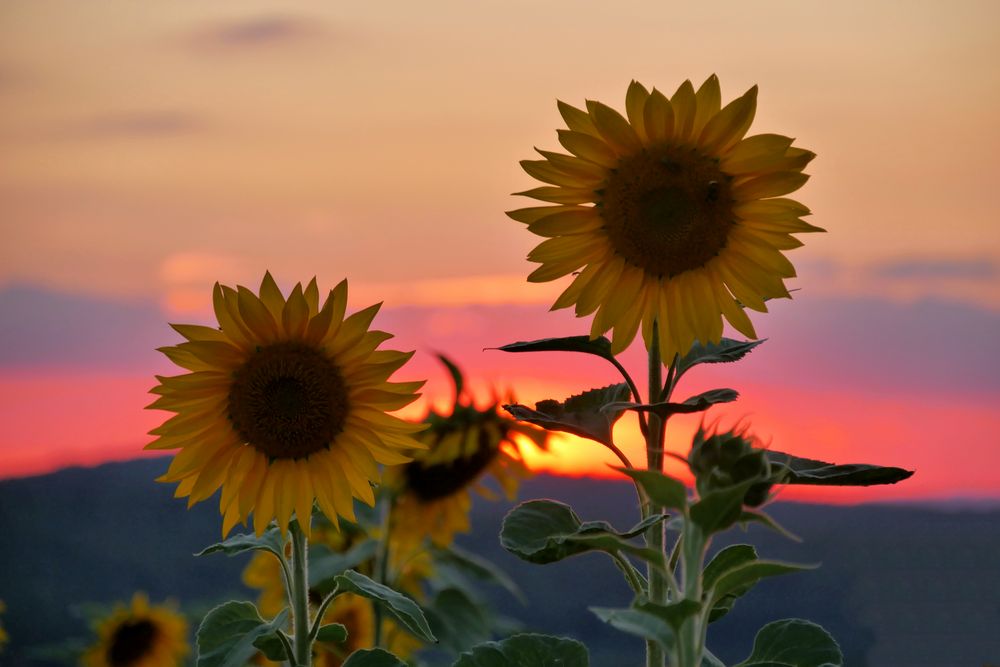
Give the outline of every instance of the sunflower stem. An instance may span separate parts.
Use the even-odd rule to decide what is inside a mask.
[[[386,584],[388,579],[390,552],[390,527],[392,498],[387,496],[381,500],[381,533],[377,551],[375,556],[374,571],[374,578],[377,583]],[[375,604],[373,608],[373,623],[374,647],[380,647],[382,642],[382,624],[383,614],[381,605]]]
[[[296,518],[289,526],[292,540],[292,584],[291,589],[294,642],[294,655],[296,664],[302,667],[310,667],[312,655],[310,632],[309,603],[307,560],[308,556],[308,541]]]
[[[654,413],[648,415],[648,429],[646,434],[647,456],[647,468],[662,473],[663,463],[664,424],[660,417]],[[649,350],[648,378],[649,404],[655,404],[661,400],[662,374],[662,362],[658,341],[658,324],[654,319],[652,335],[652,343]],[[647,563],[647,577],[649,584],[649,600],[658,604],[666,604],[667,584],[664,573],[651,563]],[[649,548],[665,554],[664,528],[662,522],[648,528],[646,535],[646,541]],[[647,641],[647,667],[662,667],[666,664],[663,649],[656,641]],[[650,500],[649,515],[659,514],[663,511],[663,507]]]

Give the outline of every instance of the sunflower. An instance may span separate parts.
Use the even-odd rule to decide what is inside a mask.
[[[184,617],[168,606],[151,606],[146,595],[135,592],[129,608],[118,604],[111,615],[97,624],[96,629],[98,640],[82,657],[82,664],[86,667],[174,667],[181,664],[190,651],[187,641],[188,626]]]
[[[612,349],[617,354],[631,343],[640,327],[647,347],[652,347],[653,323],[658,322],[658,341],[664,360],[686,352],[695,341],[719,342],[723,329],[722,317],[748,338],[757,336],[743,307],[766,313],[766,299],[789,296],[782,279],[796,276],[794,268],[781,252],[803,245],[792,233],[824,231],[801,220],[810,210],[785,195],[799,189],[809,178],[802,171],[815,154],[792,145],[793,139],[775,134],[746,135],[756,111],[757,86],[721,109],[719,81],[714,74],[697,90],[686,80],[670,98],[633,81],[626,95],[626,117],[600,102],[587,101],[585,111],[559,101],[558,108],[569,129],[558,131],[560,141],[570,155],[538,150],[544,159],[520,162],[527,174],[549,185],[517,193],[555,205],[518,209],[507,214],[545,239],[527,258],[541,265],[527,278],[533,282],[548,282],[576,272],[576,276],[554,304],[553,309],[574,306],[578,317],[594,314],[590,336],[595,338],[613,328]]]
[[[386,471],[386,486],[396,490],[391,516],[390,538],[395,545],[394,560],[404,562],[418,553],[425,537],[438,546],[448,546],[456,533],[470,531],[469,514],[472,501],[470,490],[474,488],[483,496],[492,499],[495,495],[489,488],[478,483],[485,475],[491,475],[510,500],[515,497],[520,481],[529,475],[513,436],[520,434],[543,446],[547,437],[545,432],[506,417],[500,413],[500,400],[482,409],[477,408],[463,390],[464,383],[458,370],[452,363],[442,358],[456,379],[456,398],[450,414],[440,414],[431,410],[423,421],[428,427],[419,437],[428,448],[414,454],[414,460],[404,465],[390,467]]]
[[[298,283],[285,299],[269,273],[265,275],[258,296],[245,287],[214,286],[214,306],[220,329],[191,325],[171,325],[188,341],[159,350],[189,373],[156,379],[161,383],[150,391],[161,396],[149,407],[177,413],[150,434],[158,436],[146,449],[180,449],[160,482],[179,482],[175,496],[189,498],[189,506],[208,498],[221,487],[220,511],[223,515],[223,536],[240,520],[246,523],[252,511],[255,531],[260,536],[274,517],[284,533],[293,511],[308,534],[313,500],[336,526],[338,515],[354,521],[353,496],[371,505],[375,502],[371,484],[380,481],[378,464],[401,464],[411,459],[401,452],[421,445],[410,436],[422,427],[387,414],[413,402],[423,382],[388,382],[388,378],[409,360],[413,353],[375,349],[392,335],[369,329],[380,303],[344,318],[347,301],[347,281],[340,282],[321,306],[315,279],[304,288]]]

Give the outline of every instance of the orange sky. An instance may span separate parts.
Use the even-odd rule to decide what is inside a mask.
[[[987,342],[1000,334],[1000,237],[993,181],[1000,170],[1000,45],[995,36],[1000,6],[990,0],[805,3],[794,1],[710,4],[571,2],[440,3],[150,3],[16,0],[0,6],[0,424],[0,477],[134,455],[157,416],[140,411],[153,373],[165,370],[154,353],[114,356],[115,346],[167,344],[173,336],[155,323],[204,319],[212,282],[256,284],[266,267],[286,286],[316,274],[328,286],[348,275],[354,308],[382,299],[404,343],[451,352],[481,382],[514,386],[526,401],[579,392],[592,377],[588,363],[501,361],[480,349],[512,340],[585,332],[587,325],[543,314],[560,285],[527,285],[525,255],[536,241],[502,212],[524,204],[508,195],[532,184],[516,165],[537,147],[556,148],[556,97],[575,103],[594,97],[620,108],[630,79],[671,90],[682,80],[718,73],[726,100],[760,84],[756,132],[779,131],[819,154],[800,198],[829,232],[790,254],[799,271],[795,303],[756,320],[774,351],[734,377],[711,375],[744,395],[726,414],[751,417],[759,435],[777,448],[808,455],[920,467],[920,474],[900,489],[869,491],[851,498],[997,493],[1000,481],[981,460],[998,461],[988,444],[998,424],[998,355]],[[603,471],[600,453],[574,443],[543,466],[564,471]],[[430,393],[447,391],[426,354],[413,372],[432,378]],[[960,461],[940,455],[958,442],[965,448]],[[115,323],[115,333],[102,335],[100,322]],[[986,345],[976,356],[962,346]]]

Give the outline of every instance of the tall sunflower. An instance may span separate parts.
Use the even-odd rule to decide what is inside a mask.
[[[743,307],[766,313],[765,299],[789,296],[782,279],[795,277],[794,267],[780,252],[803,245],[792,233],[824,231],[801,220],[810,211],[798,202],[781,196],[799,189],[809,178],[802,171],[815,154],[792,145],[794,139],[770,133],[745,137],[756,111],[757,86],[722,108],[718,78],[713,75],[697,90],[686,80],[670,98],[633,81],[626,92],[626,116],[599,102],[587,101],[585,111],[559,101],[558,108],[569,129],[558,131],[559,139],[570,155],[538,150],[544,159],[520,162],[527,174],[549,185],[517,193],[555,205],[518,209],[507,214],[546,239],[529,254],[529,260],[541,264],[527,279],[544,283],[578,272],[552,308],[573,306],[579,318],[593,313],[592,338],[613,329],[612,350],[619,353],[631,343],[641,325],[646,347],[651,347],[654,321],[658,321],[659,343],[664,360],[686,352],[695,341],[718,342],[723,330],[722,316],[741,333],[755,339],[755,330]]]
[[[294,511],[307,532],[314,499],[335,526],[338,515],[354,521],[353,497],[373,505],[372,483],[380,480],[378,464],[401,464],[411,459],[404,452],[421,445],[410,436],[423,428],[385,413],[411,404],[423,382],[388,382],[388,378],[414,354],[376,349],[392,334],[369,329],[380,303],[346,317],[348,282],[340,282],[321,306],[316,281],[294,287],[286,300],[268,272],[257,294],[242,286],[236,289],[216,284],[213,299],[219,329],[192,325],[171,325],[188,341],[159,350],[189,373],[170,377],[156,376],[160,383],[150,391],[161,396],[149,407],[177,413],[150,434],[158,436],[146,449],[180,449],[160,482],[179,482],[175,496],[189,498],[189,507],[222,489],[220,504],[225,536],[240,519],[245,523],[252,512],[256,534],[262,534],[273,517],[284,532]]]
[[[86,667],[176,667],[191,652],[187,642],[188,626],[184,617],[168,606],[150,605],[147,597],[140,593],[134,593],[130,606],[118,605],[111,615],[97,624],[96,629],[98,640],[82,657],[81,662]]]
[[[386,469],[386,486],[396,491],[391,514],[390,539],[394,545],[394,560],[405,562],[417,553],[425,537],[438,546],[449,545],[457,532],[468,532],[473,488],[489,499],[494,495],[490,489],[479,483],[486,475],[492,476],[510,500],[515,496],[521,479],[528,477],[528,471],[521,458],[518,445],[513,439],[516,433],[523,435],[543,446],[548,434],[526,424],[515,421],[499,413],[499,400],[480,410],[464,390],[464,381],[456,366],[442,357],[455,379],[455,401],[450,413],[441,415],[431,409],[424,421],[428,428],[418,436],[426,446],[425,450],[414,453],[414,461]]]

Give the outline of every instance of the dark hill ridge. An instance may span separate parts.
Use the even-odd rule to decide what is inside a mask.
[[[805,562],[823,562],[821,569],[765,582],[737,604],[735,611],[716,626],[709,643],[723,659],[734,662],[747,655],[756,629],[770,620],[796,615],[821,622],[841,641],[850,667],[891,667],[895,666],[976,667],[1000,661],[1000,510],[878,505],[842,507],[781,503],[771,509],[775,517],[804,540],[800,545],[752,527],[748,535],[733,532],[732,541],[752,541],[763,556]],[[48,476],[0,481],[0,596],[9,608],[2,620],[13,641],[0,656],[2,665],[45,664],[26,657],[26,647],[45,641],[45,627],[58,639],[87,636],[86,623],[72,612],[82,604],[128,599],[135,590],[146,590],[154,601],[174,596],[188,608],[203,608],[228,597],[249,598],[239,579],[245,558],[194,558],[190,555],[219,538],[220,519],[211,500],[187,511],[185,502],[172,498],[172,487],[152,482],[167,466],[164,458],[62,470]],[[588,554],[547,567],[524,564],[502,550],[496,536],[507,504],[478,502],[474,509],[474,532],[460,543],[496,561],[520,583],[530,601],[526,607],[498,592],[490,602],[500,612],[523,621],[527,628],[583,638],[591,649],[594,667],[641,664],[641,642],[602,625],[586,607],[626,605],[631,597],[610,560]],[[622,528],[635,522],[635,496],[630,484],[540,476],[525,484],[521,498],[549,497],[570,503],[583,519],[606,518]]]

